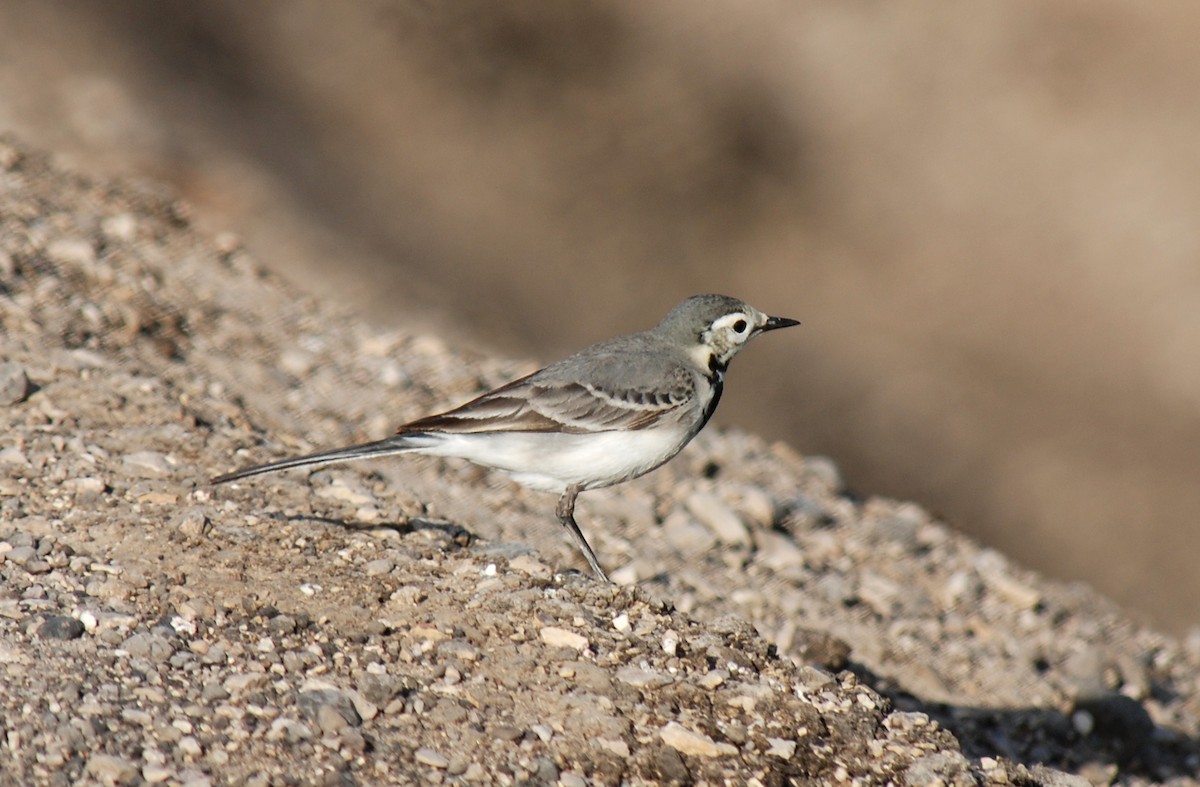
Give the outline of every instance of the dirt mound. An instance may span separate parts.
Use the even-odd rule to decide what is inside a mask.
[[[1047,582],[946,528],[913,505],[844,495],[834,466],[739,432],[707,432],[667,467],[626,486],[583,496],[579,520],[621,587],[594,582],[552,516],[554,501],[462,464],[418,459],[281,475],[214,490],[204,479],[245,462],[382,434],[403,420],[459,401],[532,367],[458,351],[429,336],[379,332],[328,305],[300,298],[259,269],[231,236],[207,237],[190,226],[187,207],[152,185],[96,181],[58,168],[10,139],[0,144],[0,588],[0,768],[7,783],[297,783],[602,783],[830,781],[1067,784],[1060,769],[1102,781],[1191,783],[1200,761],[1199,653],[1135,624],[1087,588]]]

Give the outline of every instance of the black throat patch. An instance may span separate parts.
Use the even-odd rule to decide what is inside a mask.
[[[717,355],[713,354],[709,358],[707,379],[712,386],[712,395],[704,410],[700,429],[703,429],[713,415],[722,395],[725,374],[727,367],[727,362],[721,362]]]
[[[715,384],[723,382],[728,363],[727,361],[721,361],[715,353],[711,353],[708,362],[708,379]]]

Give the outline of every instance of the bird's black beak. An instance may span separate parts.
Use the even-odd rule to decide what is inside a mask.
[[[782,317],[770,316],[761,330],[766,331],[794,326],[802,324],[798,320]]]

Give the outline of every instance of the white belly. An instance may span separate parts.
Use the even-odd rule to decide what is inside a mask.
[[[432,443],[414,449],[428,455],[457,457],[507,472],[519,483],[533,489],[560,493],[570,485],[578,485],[585,489],[609,486],[637,477],[657,467],[676,455],[693,435],[683,430],[642,430],[569,434],[546,432],[503,432],[464,434],[433,434],[422,438]]]

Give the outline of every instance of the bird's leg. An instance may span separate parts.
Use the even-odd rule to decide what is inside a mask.
[[[556,513],[562,525],[568,529],[590,565],[599,578],[605,582],[611,582],[601,567],[596,557],[574,518],[574,511],[576,499],[581,490],[580,485],[572,485],[567,487],[557,504]]]

